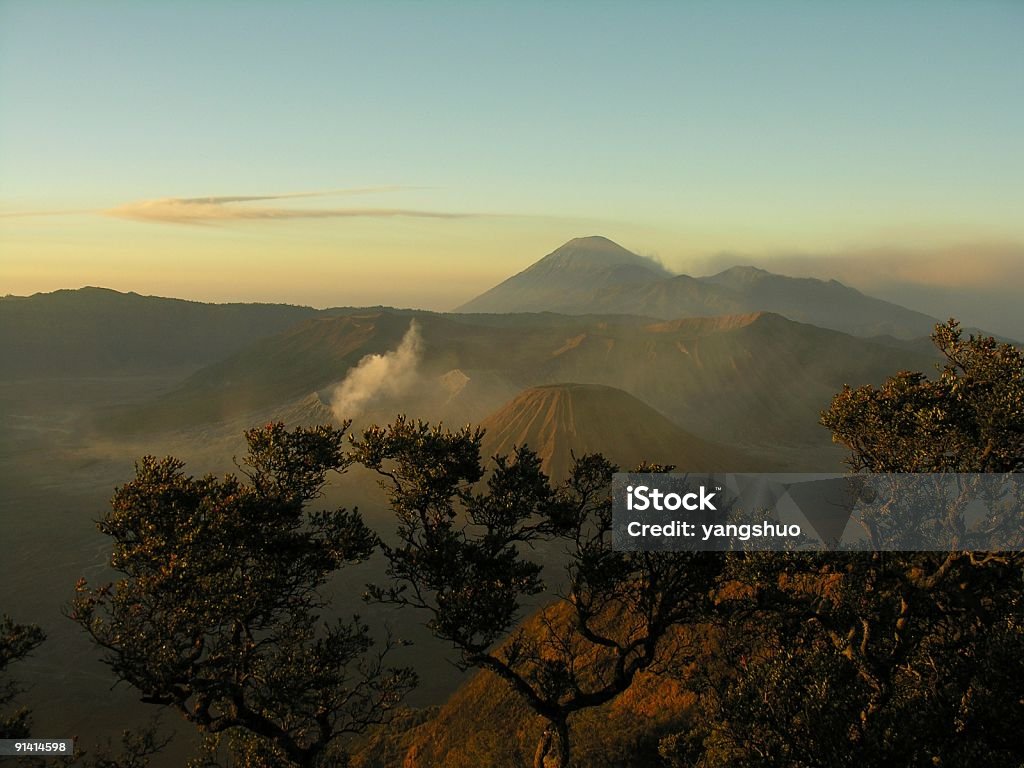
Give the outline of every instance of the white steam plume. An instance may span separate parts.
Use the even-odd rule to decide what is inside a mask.
[[[373,401],[402,396],[412,389],[418,377],[418,368],[422,355],[422,337],[415,318],[396,349],[382,354],[366,355],[333,391],[331,397],[331,409],[338,420],[357,418]]]

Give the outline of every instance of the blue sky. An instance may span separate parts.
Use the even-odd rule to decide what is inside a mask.
[[[797,3],[586,3],[68,2],[0,0],[0,250],[10,269],[0,292],[22,293],[90,283],[211,299],[274,299],[333,304],[365,301],[446,306],[518,270],[573,236],[601,233],[679,269],[694,268],[725,251],[769,261],[779,255],[840,255],[889,248],[925,253],[979,244],[1012,249],[1024,240],[1024,2]],[[348,193],[258,201],[211,201],[198,222],[152,201],[332,192]]]

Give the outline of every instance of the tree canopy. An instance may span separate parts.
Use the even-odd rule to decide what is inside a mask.
[[[848,463],[854,471],[889,472],[1024,472],[1024,356],[1018,348],[990,337],[974,336],[964,339],[959,323],[954,320],[936,326],[931,340],[946,359],[937,379],[920,372],[899,371],[879,388],[868,385],[852,388],[848,386],[835,396],[828,410],[822,414],[821,423],[832,432],[834,441],[849,448]]]
[[[798,553],[738,553],[730,555],[727,579],[746,587],[722,606],[731,628],[722,638],[724,655],[743,663],[704,668],[700,715],[692,730],[664,741],[661,749],[672,766],[755,766],[1022,765],[1024,750],[1019,735],[1024,727],[1024,561],[1020,552],[950,552]],[[900,372],[880,386],[845,387],[820,420],[850,452],[848,463],[857,472],[1020,472],[1024,431],[1024,365],[1019,349],[984,337],[964,340],[956,321],[937,326],[932,340],[947,359],[936,379],[922,373]]]
[[[115,491],[111,510],[98,525],[115,543],[110,565],[123,576],[114,583],[93,587],[81,580],[70,614],[106,652],[105,659],[117,677],[138,688],[144,701],[173,707],[205,733],[242,737],[247,753],[260,755],[261,765],[336,766],[345,758],[340,738],[382,721],[414,683],[412,670],[385,668],[383,659],[389,645],[374,653],[370,628],[359,620],[326,622],[321,615],[327,606],[321,588],[335,570],[368,557],[377,547],[377,537],[365,526],[358,512],[344,509],[309,511],[306,506],[320,495],[329,471],[344,471],[349,463],[343,452],[345,429],[327,426],[289,430],[279,423],[246,432],[249,452],[240,465],[241,475],[191,477],[179,459],[146,457],[136,464],[136,478]]]
[[[0,619],[0,708],[8,706],[21,690],[18,685],[7,677],[9,665],[26,657],[45,640],[45,635],[38,626],[15,623],[11,617],[4,615]],[[26,708],[22,707],[8,712],[0,711],[0,738],[8,739],[28,737],[31,729],[31,714]]]
[[[571,764],[570,718],[576,712],[607,703],[627,689],[639,671],[690,651],[672,631],[707,607],[722,558],[710,554],[617,552],[611,548],[611,479],[616,467],[597,454],[577,458],[567,481],[553,486],[535,453],[522,446],[513,455],[493,457],[493,468],[486,473],[480,454],[481,433],[467,427],[456,432],[399,417],[391,426],[370,428],[353,442],[355,460],[380,473],[397,522],[397,544],[384,546],[391,583],[371,589],[372,598],[426,611],[432,632],[458,649],[462,665],[487,670],[501,677],[550,726],[537,748],[534,765],[543,766],[550,756],[560,767]],[[557,600],[541,611],[539,633],[515,629],[526,599],[557,587]],[[560,549],[564,572],[561,578],[546,573],[539,551]],[[670,468],[651,466],[640,469],[662,472]]]

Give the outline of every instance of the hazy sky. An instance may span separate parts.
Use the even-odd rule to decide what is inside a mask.
[[[833,256],[856,284],[856,254],[873,254],[875,267],[900,259],[944,269],[985,262],[988,286],[1023,285],[1016,265],[1024,235],[1024,2],[537,2],[65,2],[0,0],[0,295],[90,285],[209,300],[276,300],[325,305],[381,303],[446,308],[461,302],[577,235],[601,234],[686,272],[740,253],[743,261],[807,267],[807,256]]]

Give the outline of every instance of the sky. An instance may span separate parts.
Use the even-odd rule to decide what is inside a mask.
[[[691,275],[723,264],[746,263],[835,277],[903,296],[913,285],[942,305],[944,292],[967,284],[979,308],[1024,291],[1024,165],[1024,2],[475,2],[161,2],[0,0],[0,296],[91,285],[210,301],[282,301],[323,306],[380,303],[448,310],[574,238],[597,233]]]

